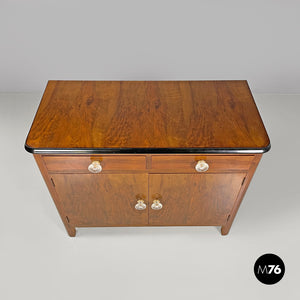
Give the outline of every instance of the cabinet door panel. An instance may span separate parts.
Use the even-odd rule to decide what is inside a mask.
[[[148,174],[58,174],[53,174],[53,179],[58,195],[64,206],[67,215],[71,223],[77,226],[123,226],[148,225],[148,209],[142,210],[136,210],[135,207],[138,198],[143,198],[148,207],[147,195],[148,189]]]
[[[240,189],[245,173],[237,173],[233,174],[153,174],[149,175],[150,188],[149,193],[149,225],[212,225],[219,226],[225,224],[227,218],[232,208],[234,202]],[[161,210],[153,210],[150,208],[152,201],[158,197],[163,206]]]

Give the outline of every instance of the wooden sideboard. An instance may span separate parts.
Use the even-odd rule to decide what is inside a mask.
[[[49,81],[25,143],[25,149],[33,154],[69,235],[75,236],[77,227],[112,226],[170,226],[199,225],[221,226],[223,236],[228,233],[249,184],[263,153],[270,149],[270,142],[249,88],[246,81]]]

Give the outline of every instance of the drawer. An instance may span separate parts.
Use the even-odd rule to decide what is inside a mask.
[[[253,155],[152,155],[152,161],[151,166],[153,171],[157,171],[177,173],[187,172],[188,173],[198,173],[195,168],[198,161],[204,160],[208,164],[209,168],[205,173],[218,172],[246,171],[250,168],[251,163],[254,157]]]
[[[146,170],[146,160],[145,156],[141,155],[119,155],[79,156],[74,156],[60,155],[56,156],[52,155],[44,155],[43,160],[49,172],[57,172],[70,173],[75,172],[86,173],[90,173],[88,169],[89,165],[94,161],[100,161],[101,166],[103,172],[110,171],[124,171],[129,170],[133,171],[138,170]]]

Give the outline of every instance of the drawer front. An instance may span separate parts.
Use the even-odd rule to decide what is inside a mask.
[[[195,168],[198,161],[204,161],[208,164],[209,168],[205,173],[220,172],[232,172],[236,171],[240,172],[248,170],[254,157],[253,155],[153,155],[151,165],[153,171],[157,171],[177,173],[198,173]]]
[[[48,155],[44,155],[43,159],[47,168],[49,172],[71,173],[75,172],[84,173],[91,173],[88,169],[89,165],[94,161],[99,161],[102,168],[102,172],[111,171],[123,171],[130,170],[128,171],[142,170],[146,170],[146,160],[145,156],[139,155],[113,155],[105,156],[107,155],[99,156],[66,156],[62,155],[58,156]]]

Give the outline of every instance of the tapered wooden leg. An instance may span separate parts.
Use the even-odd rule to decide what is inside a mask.
[[[249,185],[254,174],[258,164],[262,156],[262,154],[257,154],[253,160],[253,161],[246,177],[243,185],[240,190],[236,200],[232,209],[229,217],[226,223],[226,224],[221,227],[221,234],[226,236],[229,232],[236,215],[240,205],[246,192]]]
[[[76,228],[75,227],[67,226],[66,229],[68,233],[69,236],[71,237],[75,237],[76,235]]]
[[[70,237],[75,237],[76,233],[76,230],[74,226],[68,222],[68,219],[64,211],[63,205],[58,197],[53,183],[46,167],[44,163],[41,155],[35,154],[34,153],[34,157],[42,175],[50,193],[58,211],[60,215],[62,221]]]

